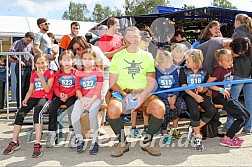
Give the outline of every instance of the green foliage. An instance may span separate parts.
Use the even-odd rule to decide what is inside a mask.
[[[233,5],[232,4],[232,3],[227,0],[213,0],[213,1],[212,5],[217,7],[226,8],[233,9],[237,9],[237,7]]]
[[[136,15],[147,14],[155,11],[157,5],[158,6],[170,6],[170,1],[168,0],[125,0],[125,4],[123,6],[125,10],[125,15]]]
[[[121,10],[120,10],[117,8],[116,7],[114,11],[113,12],[109,6],[107,6],[103,7],[100,3],[96,3],[94,9],[94,11],[92,13],[93,20],[96,22],[99,22],[106,18],[110,16],[121,16],[122,14]]]
[[[84,16],[89,12],[87,8],[87,5],[84,3],[78,3],[70,1],[70,3],[68,9],[69,10],[66,10],[63,14],[62,19],[64,20],[68,20],[85,21],[90,19]]]

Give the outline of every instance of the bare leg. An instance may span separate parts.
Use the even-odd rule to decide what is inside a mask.
[[[18,141],[18,137],[21,130],[21,128],[22,126],[14,124],[13,135],[13,141],[16,142]]]
[[[35,143],[40,143],[42,134],[42,124],[35,124],[35,129],[36,139]]]

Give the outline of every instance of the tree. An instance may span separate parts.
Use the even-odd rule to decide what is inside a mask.
[[[123,6],[125,10],[125,15],[136,15],[147,14],[155,11],[156,6],[170,6],[170,1],[168,0],[125,0],[125,4]]]
[[[99,21],[103,20],[104,16],[103,15],[103,8],[101,4],[100,3],[96,3],[94,9],[94,11],[92,13],[93,18],[95,22],[101,22]]]
[[[113,12],[109,6],[107,6],[103,7],[100,3],[96,3],[94,9],[92,13],[93,20],[96,22],[100,22],[104,19],[110,16],[121,16],[122,14],[121,10],[120,10],[117,8],[116,7],[114,11]]]
[[[116,10],[112,11],[112,16],[122,16],[123,14],[121,10],[117,8],[114,9]]]
[[[68,10],[66,10],[63,14],[62,19],[64,20],[68,20],[85,21],[90,19],[84,16],[89,12],[87,8],[87,5],[85,3],[81,3],[71,2],[71,0],[68,8]]]
[[[217,7],[226,8],[233,9],[237,9],[237,7],[233,5],[232,4],[232,3],[227,0],[213,0],[213,1],[212,5]]]

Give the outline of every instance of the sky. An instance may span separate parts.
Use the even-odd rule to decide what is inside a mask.
[[[67,11],[70,0],[9,0],[10,1],[4,0],[0,0],[0,7],[1,5],[0,15],[15,16],[39,17],[45,17],[51,19],[62,19],[62,15],[66,9]],[[104,6],[110,6],[112,10],[116,7],[122,10],[123,12],[123,8],[122,6],[124,2],[124,0],[71,0],[73,2],[83,2],[87,4],[89,11],[90,11],[89,16],[91,16],[95,3],[99,2]],[[172,6],[180,8],[181,7],[185,4],[189,5],[193,5],[197,7],[200,7],[211,6],[211,2],[214,0],[170,0]],[[237,6],[238,9],[248,11],[252,11],[252,0],[229,0],[233,5]]]

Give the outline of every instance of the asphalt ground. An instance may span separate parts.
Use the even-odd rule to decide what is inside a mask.
[[[10,155],[6,155],[0,154],[0,166],[112,166],[172,166],[252,166],[251,156],[252,154],[252,135],[246,135],[240,134],[245,140],[241,148],[231,148],[219,146],[219,137],[213,138],[208,138],[202,142],[205,148],[203,152],[197,152],[186,139],[187,128],[189,123],[188,119],[182,118],[179,124],[180,129],[183,133],[182,138],[178,140],[174,140],[171,146],[162,144],[162,136],[158,135],[154,138],[155,144],[161,151],[162,155],[158,157],[151,156],[148,153],[141,150],[141,145],[143,138],[137,139],[128,137],[127,139],[130,143],[130,151],[118,158],[112,158],[110,154],[114,148],[114,144],[117,142],[113,133],[109,125],[105,125],[106,135],[99,136],[99,142],[100,148],[97,155],[90,155],[88,153],[90,141],[85,152],[77,154],[76,149],[73,149],[66,146],[68,142],[63,139],[59,144],[52,148],[45,148],[46,133],[46,129],[42,137],[43,155],[37,159],[32,158],[32,154],[35,137],[33,136],[30,142],[26,142],[28,133],[32,129],[32,125],[24,125],[19,139],[21,148]],[[0,122],[0,152],[2,153],[8,144],[12,137],[13,124],[6,122]],[[68,128],[63,128],[64,133],[63,138],[67,139],[68,132]],[[126,124],[125,129],[127,135],[130,131],[130,126]],[[225,122],[226,117],[222,117],[220,121]],[[142,125],[138,125],[138,128],[142,129]]]

